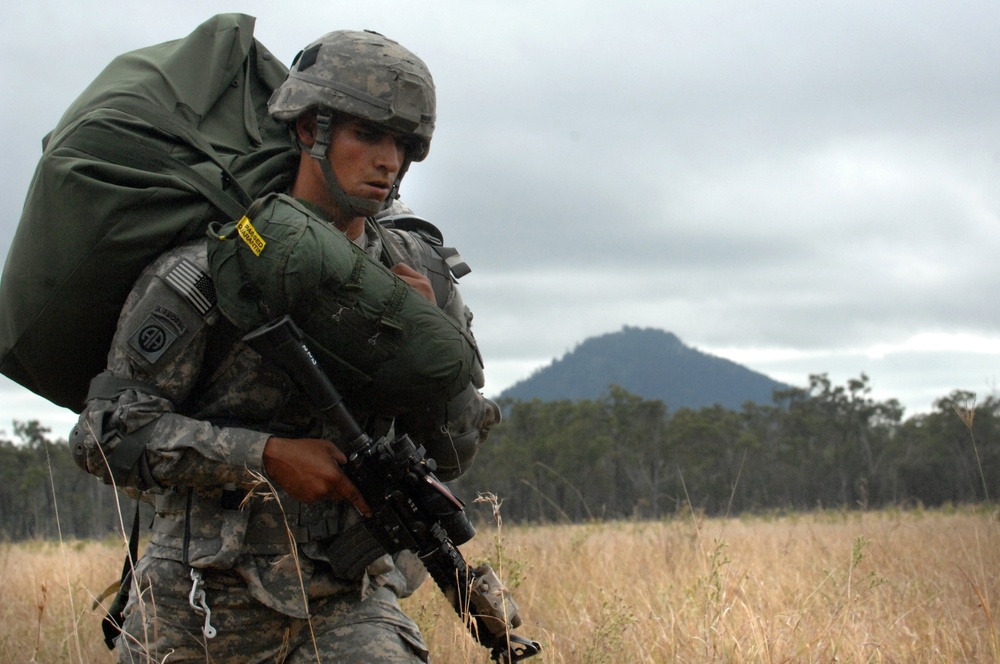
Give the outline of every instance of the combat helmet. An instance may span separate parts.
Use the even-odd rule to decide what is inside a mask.
[[[348,196],[337,181],[325,157],[331,139],[330,122],[336,112],[371,121],[404,136],[408,145],[404,162],[392,190],[383,206],[388,206],[397,195],[399,184],[411,162],[423,160],[428,153],[435,123],[435,88],[430,72],[422,60],[406,48],[375,31],[334,31],[314,41],[297,55],[284,82],[273,93],[268,104],[270,114],[278,120],[293,122],[304,113],[315,110],[317,114],[317,138],[309,154],[320,161],[332,193],[340,206],[366,216],[376,214],[381,208],[370,200]]]

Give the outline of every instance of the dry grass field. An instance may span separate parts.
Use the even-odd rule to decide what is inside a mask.
[[[1000,522],[986,510],[956,509],[867,512],[827,511],[807,514],[733,519],[702,518],[696,514],[663,522],[486,528],[463,549],[470,561],[489,558],[514,591],[526,622],[517,632],[543,643],[543,654],[531,661],[551,663],[714,662],[885,662],[1000,663]],[[92,598],[118,575],[123,554],[122,543],[0,544],[0,662],[110,662],[114,660],[101,641],[99,623],[102,613],[91,609]],[[431,583],[426,585],[403,606],[422,625],[436,663],[489,662],[485,650],[475,645]]]

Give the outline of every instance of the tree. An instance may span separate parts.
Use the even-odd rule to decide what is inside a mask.
[[[61,439],[53,441],[47,437],[48,429],[41,427],[36,420],[24,423],[14,422],[15,441],[0,439],[0,536],[15,540],[35,538],[101,538],[121,531],[121,521],[114,489],[84,472],[74,464],[68,443]],[[130,519],[136,503],[122,494],[120,498],[122,512]]]
[[[846,386],[833,386],[826,374],[810,375],[808,389],[793,388],[776,394],[776,401],[784,403],[787,414],[784,430],[795,448],[794,454],[800,457],[799,467],[804,469],[814,487],[813,492],[818,504],[865,505],[882,502],[885,480],[884,466],[903,413],[897,400],[878,403],[870,397],[869,379],[864,373],[857,379],[850,379]]]
[[[946,502],[976,502],[995,499],[1000,481],[1000,403],[995,396],[990,396],[981,405],[975,406],[975,395],[970,392],[957,390],[935,402],[936,411],[910,419],[902,428],[901,435],[904,444],[896,464],[901,493],[929,504],[940,504]]]

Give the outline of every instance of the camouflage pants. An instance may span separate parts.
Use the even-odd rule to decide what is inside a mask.
[[[214,639],[203,637],[204,616],[191,609],[188,596],[191,588],[189,569],[177,561],[142,558],[137,568],[142,597],[130,599],[122,636],[118,640],[119,664],[138,664],[194,662],[230,663],[272,662],[290,664],[316,663],[363,664],[374,662],[415,664],[428,661],[428,654],[417,626],[401,611],[394,593],[382,587],[366,599],[341,595],[310,600],[311,620],[298,619],[276,612],[250,597],[241,581],[230,575],[205,573],[204,586],[212,624],[218,632]]]

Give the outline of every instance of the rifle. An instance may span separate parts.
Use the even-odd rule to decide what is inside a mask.
[[[344,404],[343,400],[306,345],[303,333],[287,314],[245,335],[242,339],[262,356],[285,370],[318,410],[346,433],[347,440],[337,442],[347,458],[344,470],[372,509],[372,516],[364,521],[374,538],[390,555],[408,549],[416,553],[477,641],[491,651],[491,657],[495,662],[513,663],[535,655],[542,649],[539,643],[511,633],[522,624],[517,604],[492,568],[487,563],[470,569],[458,547],[475,536],[475,529],[464,512],[464,504],[434,476],[435,462],[404,433],[391,442],[382,437],[375,441],[361,429]]]

